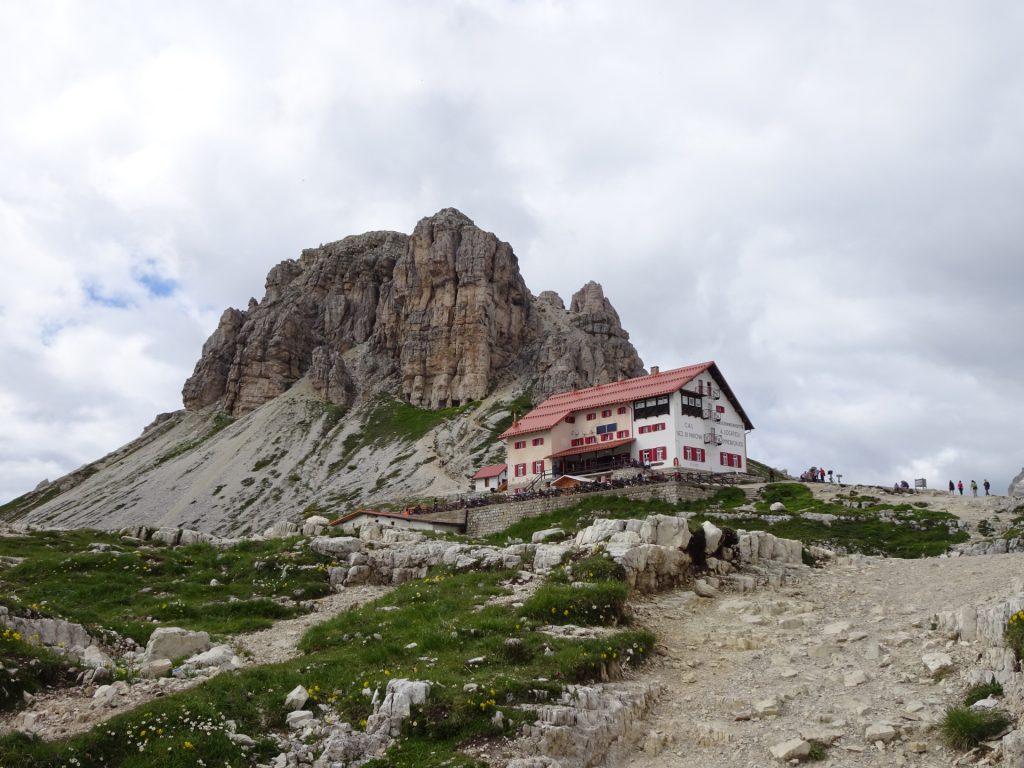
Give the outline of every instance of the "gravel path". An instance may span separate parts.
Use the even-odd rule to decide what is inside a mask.
[[[1022,589],[1024,556],[1013,554],[953,559],[905,560],[851,557],[822,569],[806,570],[796,584],[773,591],[726,595],[707,601],[679,591],[660,595],[636,606],[639,622],[659,634],[661,655],[637,674],[638,679],[660,682],[667,689],[644,728],[636,754],[626,764],[633,768],[674,768],[683,764],[712,768],[751,768],[781,763],[768,752],[772,746],[798,737],[835,740],[821,766],[948,766],[958,757],[942,746],[932,725],[952,702],[957,704],[965,686],[956,672],[939,682],[930,677],[921,660],[922,654],[939,650],[952,655],[958,671],[967,669],[980,651],[978,645],[955,643],[929,628],[933,612],[995,602]],[[865,737],[865,729],[873,725],[892,725],[899,735],[886,744]]]

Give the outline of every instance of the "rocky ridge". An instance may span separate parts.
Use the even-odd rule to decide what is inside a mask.
[[[440,408],[486,397],[498,386],[524,376],[534,380],[533,391],[539,399],[554,392],[639,375],[643,366],[599,284],[590,282],[573,297],[568,311],[552,291],[534,299],[524,283],[512,246],[478,227],[465,215],[450,207],[418,222],[411,236],[393,232],[370,232],[304,251],[299,259],[281,262],[268,274],[264,299],[250,302],[247,310],[227,309],[183,390],[185,408],[194,411],[216,403],[233,416],[243,415],[286,391],[306,375],[318,395],[339,405],[349,405],[356,396],[388,391],[417,407]]]

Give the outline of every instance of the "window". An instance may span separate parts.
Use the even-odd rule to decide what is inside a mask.
[[[544,460],[538,460],[533,462],[532,468],[533,470],[533,474],[538,475],[544,473]]]
[[[702,415],[702,398],[697,394],[684,390],[680,390],[681,402],[681,412],[684,414],[698,416]]]
[[[669,414],[669,396],[665,395],[657,397],[634,401],[633,405],[634,413],[634,418],[640,419]]]
[[[532,445],[535,446],[539,446],[544,444],[544,440],[543,436],[538,438],[534,438],[532,441]]]
[[[524,477],[526,474],[526,466],[525,462],[520,464],[516,464],[514,470],[515,477]]]
[[[666,447],[656,447],[658,448],[644,449],[639,452],[640,461],[645,464],[660,461],[665,461],[667,456],[667,451]]]
[[[619,430],[616,434],[616,439],[625,439],[629,437],[629,430]]]
[[[602,410],[601,415],[602,418],[606,418],[611,416],[613,412],[609,409],[605,409],[607,410]]]
[[[596,412],[592,412],[587,414],[586,419],[588,421],[595,420],[596,418]]]
[[[742,468],[742,455],[723,452],[720,455],[720,465],[736,468]]]
[[[706,462],[706,454],[705,449],[686,446],[683,447],[683,459],[687,461],[702,462]]]
[[[526,442],[524,441],[516,441],[514,444],[514,448],[517,449],[522,449],[526,447]]]
[[[716,405],[715,408],[716,412],[721,414],[725,413],[725,409],[723,405]]]
[[[581,446],[585,443],[583,438],[575,438],[571,440],[571,447],[576,447]]]
[[[575,416],[571,415],[565,417],[564,421],[566,422],[564,423],[571,423],[569,424],[575,423]]]
[[[614,432],[607,432],[600,435],[600,441],[604,442],[612,440],[614,437]]]
[[[617,415],[622,415],[627,413],[627,407],[623,406],[621,406],[617,408]]]
[[[602,425],[597,426],[596,431],[597,435],[602,435],[606,433],[614,433],[617,429],[617,423],[611,423],[610,424]]]
[[[590,445],[590,444],[594,444],[597,442],[597,438],[594,436],[587,436],[585,439],[585,444]]]

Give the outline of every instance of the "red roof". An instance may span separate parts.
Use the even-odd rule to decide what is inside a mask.
[[[552,454],[547,458],[561,458],[569,456],[590,453],[594,453],[626,445],[635,442],[635,438],[624,439],[575,447]]]
[[[572,412],[666,394],[676,391],[700,374],[714,366],[714,361],[703,363],[593,387],[557,394],[550,397],[500,435],[499,439],[527,433],[550,429]]]
[[[488,465],[479,469],[472,478],[473,480],[490,478],[499,476],[507,470],[507,466],[504,462],[500,464]]]
[[[586,409],[592,409],[671,393],[680,389],[703,372],[710,370],[722,389],[739,413],[747,429],[754,429],[752,424],[733,394],[713,360],[702,363],[593,387],[561,393],[551,396],[500,435],[499,439],[550,429],[571,413]]]

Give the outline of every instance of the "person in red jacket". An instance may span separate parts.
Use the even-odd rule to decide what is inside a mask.
[[[961,496],[963,495],[964,486],[962,480],[959,480],[957,484],[958,491]]]

